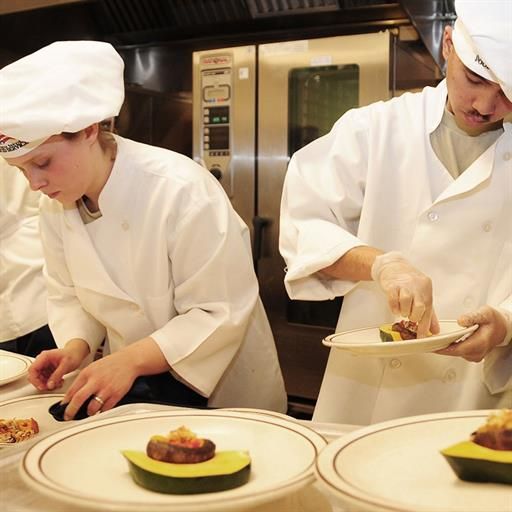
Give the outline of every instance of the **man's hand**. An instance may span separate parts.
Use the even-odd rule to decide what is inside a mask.
[[[421,338],[429,336],[429,331],[433,334],[439,333],[439,323],[433,307],[433,293],[431,279],[414,267],[398,252],[390,252],[376,257],[371,271],[372,277],[380,286],[386,296],[390,310],[395,315],[404,317],[418,324],[417,337]]]
[[[458,322],[461,326],[466,327],[478,324],[478,329],[464,341],[452,344],[446,348],[435,352],[442,355],[458,356],[472,362],[480,362],[491,350],[504,341],[508,328],[507,320],[501,312],[489,306],[483,306],[477,310],[459,317]]]

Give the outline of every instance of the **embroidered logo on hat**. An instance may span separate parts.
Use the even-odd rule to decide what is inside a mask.
[[[480,56],[480,55],[477,54],[475,57],[475,62],[480,65],[486,69],[490,71],[490,69],[488,65],[484,62]]]
[[[0,133],[0,153],[11,153],[20,149],[28,144],[28,142],[23,141],[4,135]]]

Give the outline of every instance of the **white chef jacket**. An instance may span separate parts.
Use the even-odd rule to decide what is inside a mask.
[[[286,410],[286,397],[273,337],[259,297],[257,280],[253,270],[247,229],[233,209],[221,187],[208,171],[183,155],[117,137],[118,150],[112,172],[99,197],[99,205],[102,217],[85,226],[75,205],[66,209],[58,202],[44,197],[41,206],[41,231],[47,264],[46,271],[49,288],[49,324],[59,347],[72,338],[84,338],[93,353],[105,337],[112,352],[149,335],[155,340],[171,367],[174,376],[208,398],[210,406],[239,406],[265,408],[281,411]]]
[[[323,277],[315,272],[333,263],[351,248],[367,244],[386,251],[399,250],[417,267],[433,279],[435,309],[440,319],[453,319],[484,304],[512,310],[512,125],[506,122],[501,137],[455,180],[443,166],[431,147],[429,135],[440,123],[447,96],[445,81],[436,87],[347,112],[334,126],[331,132],[298,151],[291,159],[285,182],[282,201],[280,247],[287,264],[285,284],[290,297],[297,299],[324,300],[345,295],[337,331],[376,326],[393,320],[383,293],[375,282],[350,282]],[[494,349],[481,364],[470,363],[461,358],[428,354],[389,358],[355,356],[336,349],[331,350],[314,415],[314,420],[364,424],[415,414],[512,405],[512,349],[511,345]]]
[[[42,272],[44,260],[39,233],[38,206],[40,193],[31,191],[27,180],[18,169],[7,164],[4,159],[0,157],[0,349],[1,342],[13,340],[29,333],[47,324],[46,299],[46,286]]]

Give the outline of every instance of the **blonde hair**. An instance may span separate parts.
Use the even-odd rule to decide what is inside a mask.
[[[110,151],[115,158],[117,150],[117,145],[113,134],[114,128],[113,121],[109,119],[99,123],[98,142],[101,148],[105,152]],[[62,132],[61,134],[66,140],[71,140],[78,136],[81,131],[77,132]]]

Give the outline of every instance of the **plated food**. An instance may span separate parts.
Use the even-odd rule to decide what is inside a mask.
[[[440,451],[448,462],[458,477],[462,480],[474,482],[490,482],[512,484],[512,409],[506,409],[489,415],[486,423],[471,434],[470,439],[450,446]]]
[[[380,327],[379,330],[380,339],[385,342],[400,341],[417,339],[417,333],[418,323],[408,320],[402,320],[391,324],[385,324]]]
[[[37,422],[34,418],[22,419],[14,418],[12,419],[0,419],[0,444],[12,444],[21,442],[33,438],[39,431],[39,426]]]
[[[122,451],[129,464],[130,473],[134,481],[139,485],[147,489],[161,493],[178,494],[193,494],[222,491],[235,488],[248,482],[250,474],[251,460],[248,451],[226,451],[216,452],[216,446],[211,440],[199,437],[184,425],[164,436],[160,435],[151,436],[146,448],[146,452],[126,450]]]
[[[322,340],[322,344],[336,349],[350,352],[357,355],[385,357],[393,357],[409,355],[419,353],[433,352],[447,347],[452,343],[461,342],[471,335],[478,328],[478,324],[463,329],[455,320],[439,320],[440,333],[426,337],[413,339],[393,339],[392,335],[398,337],[400,333],[393,333],[391,324],[374,327],[350,330],[337,333],[328,336]],[[388,342],[382,342],[383,330],[389,337]]]

